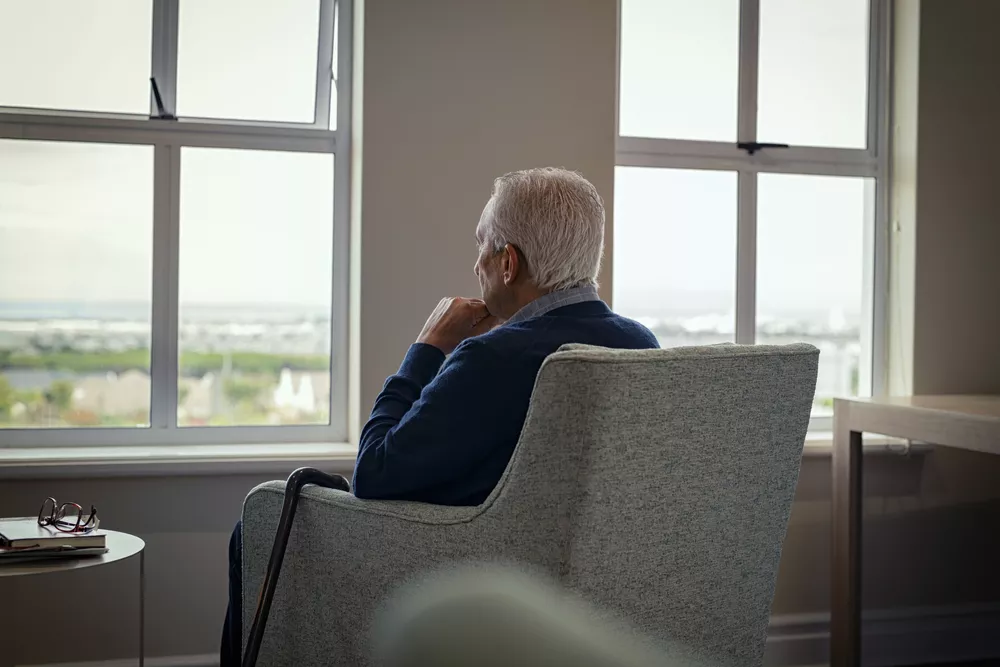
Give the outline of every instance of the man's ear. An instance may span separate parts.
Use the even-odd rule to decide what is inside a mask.
[[[505,285],[510,285],[515,282],[523,269],[520,258],[519,252],[513,244],[508,243],[504,246],[502,260],[502,275]]]

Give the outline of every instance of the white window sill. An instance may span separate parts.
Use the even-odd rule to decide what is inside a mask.
[[[354,445],[343,443],[280,443],[274,444],[120,447],[0,448],[0,479],[26,479],[100,477],[263,474],[273,473],[283,477],[297,467],[310,466],[350,476],[358,451]]]
[[[138,447],[111,446],[103,447],[25,448],[0,448],[0,479],[23,479],[210,475],[273,474],[283,477],[296,467],[311,466],[350,477],[357,454],[356,446],[345,443],[280,443],[275,444],[219,445],[182,445]],[[879,435],[864,435],[865,453],[910,454],[925,452],[929,447]],[[807,436],[803,452],[805,457],[828,457],[832,455],[832,433],[815,431]]]

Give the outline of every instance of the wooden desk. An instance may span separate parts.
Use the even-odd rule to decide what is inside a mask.
[[[913,396],[870,399],[835,399],[834,434],[832,474],[833,512],[832,592],[831,603],[831,667],[856,667],[860,664],[861,596],[862,439],[864,431],[957,448],[1000,455],[1000,396]]]

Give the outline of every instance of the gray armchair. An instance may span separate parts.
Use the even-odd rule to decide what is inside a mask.
[[[465,561],[522,565],[544,573],[569,590],[651,638],[688,647],[694,657],[718,664],[760,666],[780,553],[793,498],[816,379],[818,350],[802,344],[777,347],[728,345],[644,351],[620,351],[569,345],[548,358],[539,372],[526,421],[510,464],[490,497],[478,507],[444,507],[416,503],[359,500],[346,493],[310,487],[303,492],[260,653],[259,665],[373,665],[373,623],[379,608],[400,585],[430,570]],[[244,504],[244,630],[249,627],[283,501],[283,483],[271,482],[253,490]]]

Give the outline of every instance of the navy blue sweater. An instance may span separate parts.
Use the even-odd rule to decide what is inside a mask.
[[[499,480],[510,459],[522,429],[535,379],[544,359],[565,343],[581,343],[613,348],[642,349],[659,347],[655,336],[643,325],[613,313],[602,301],[591,301],[557,308],[544,315],[516,323],[503,325],[484,335],[466,340],[447,358],[437,347],[417,343],[410,347],[397,373],[387,380],[361,436],[353,483],[354,493],[360,498],[401,499],[448,505],[476,505],[484,501]]]

